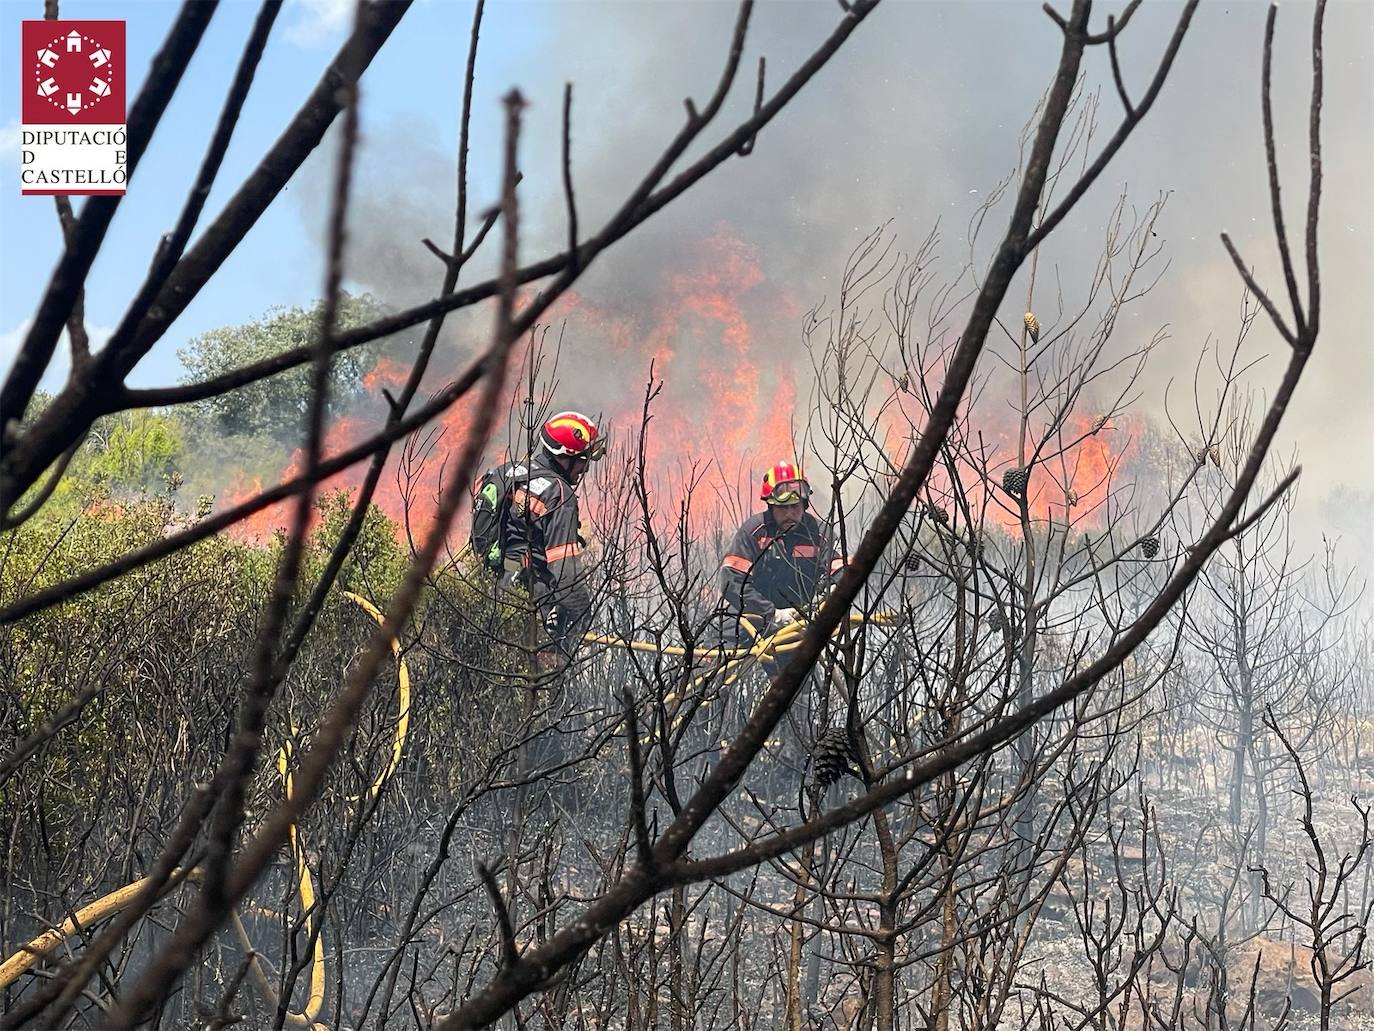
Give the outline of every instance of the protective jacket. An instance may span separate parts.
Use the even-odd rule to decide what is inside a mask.
[[[723,559],[720,574],[721,589],[727,604],[735,614],[746,616],[760,629],[772,623],[776,608],[804,608],[841,568],[844,560],[836,554],[830,530],[810,512],[806,512],[799,523],[784,535],[770,511],[752,515],[737,531]]]
[[[590,597],[581,560],[584,544],[579,535],[579,508],[575,489],[562,470],[545,456],[537,456],[529,469],[517,469],[503,528],[504,554],[509,575],[529,591],[546,616],[546,624],[553,639],[561,643],[575,632],[580,632],[590,610]]]

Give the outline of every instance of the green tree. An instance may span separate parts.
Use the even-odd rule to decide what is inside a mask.
[[[220,327],[193,338],[177,353],[187,371],[185,382],[199,382],[314,342],[319,330],[322,301],[307,308],[272,309],[257,319],[235,326]],[[299,434],[309,392],[309,366],[302,366],[195,404],[194,419],[217,434],[237,436],[268,436],[281,440],[295,439]],[[333,359],[329,398],[331,415],[336,415],[355,399],[362,388],[362,377],[376,359],[378,345],[345,351]],[[383,311],[379,302],[369,294],[357,296],[342,293],[337,323],[344,329],[372,321]]]
[[[78,470],[88,478],[117,488],[146,486],[158,476],[172,473],[180,464],[184,450],[182,428],[176,417],[153,410],[136,410],[121,413],[111,419],[107,427],[97,423]]]
[[[58,526],[66,525],[92,504],[114,499],[122,503],[148,495],[172,494],[181,484],[187,450],[183,422],[169,410],[147,409],[126,411],[97,420],[53,489],[37,519]],[[34,498],[43,487],[35,487],[28,496]]]

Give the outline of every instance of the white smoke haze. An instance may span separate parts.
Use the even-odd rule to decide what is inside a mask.
[[[1319,774],[1317,826],[1336,854],[1358,829],[1346,799],[1374,794],[1368,625],[1340,619],[1307,634],[1320,609],[1320,569],[1224,548],[1192,595],[1094,694],[1034,727],[1036,814],[1026,823],[1003,803],[1030,768],[1010,745],[985,771],[966,762],[942,784],[921,782],[892,807],[907,895],[890,938],[872,906],[890,893],[872,816],[819,847],[685,889],[690,919],[674,946],[670,896],[649,903],[546,993],[550,1028],[557,994],[573,1000],[581,1027],[629,1027],[642,990],[651,1024],[668,1008],[678,1026],[732,1026],[724,972],[736,960],[734,1005],[782,975],[792,925],[819,1003],[863,994],[881,940],[896,940],[902,1027],[938,1020],[925,979],[948,941],[966,1001],[999,978],[1066,999],[1064,1022],[1128,1023],[1092,1006],[1091,963],[1128,967],[1133,943],[1091,951],[1092,925],[1140,918],[1143,942],[1158,918],[1114,884],[1152,880],[1155,864],[1134,824],[1157,815],[1179,916],[1141,985],[1174,962],[1186,919],[1203,932],[1177,970],[1191,1007],[1217,982],[1187,982],[1213,948],[1239,1002],[1249,962],[1267,943],[1283,957],[1267,983],[1285,1006],[1307,964],[1295,928],[1260,912],[1253,861],[1302,892],[1308,852],[1281,752],[1254,725],[1272,699]],[[658,654],[599,648],[548,691],[512,675],[498,617],[444,572],[395,645],[416,668],[413,713],[389,664],[364,704],[324,793],[243,910],[264,961],[303,958],[292,857],[317,878],[324,901],[310,916],[329,965],[321,1020],[343,1028],[421,1022],[493,973],[499,923],[472,872],[483,862],[500,878],[524,947],[575,921],[622,871],[614,841],[628,842],[632,743],[621,691],[665,714],[644,726],[684,791],[707,773],[769,683],[762,667],[714,686],[661,646],[683,637],[655,587],[608,592],[605,631],[623,627]],[[1009,213],[996,207],[973,246],[969,220],[1017,164],[1020,138],[1054,72],[1060,33],[1037,4],[887,1],[756,143],[595,263],[548,331],[560,343],[557,402],[596,411],[633,412],[649,372],[651,343],[664,345],[665,403],[702,415],[688,458],[768,459],[776,421],[804,422],[814,377],[802,334],[807,310],[834,304],[848,255],[879,226],[908,254],[938,228],[933,291],[983,264]],[[33,755],[53,775],[14,777],[4,798],[16,810],[10,852],[43,840],[43,879],[14,862],[14,926],[40,934],[160,847],[192,785],[210,782],[253,660],[271,556],[250,556],[263,590],[218,601],[241,571],[227,562],[167,590],[120,590],[113,638],[79,605],[56,607],[43,619],[97,645],[84,672],[55,650],[51,662],[15,664],[41,701],[108,676],[108,705]],[[1128,223],[1168,195],[1157,227],[1159,284],[1123,310],[1106,362],[1164,334],[1138,386],[1138,413],[1191,428],[1195,365],[1204,410],[1216,391],[1213,357],[1237,336],[1242,285],[1217,237],[1225,229],[1284,308],[1263,159],[1259,99],[1263,4],[1202,4],[1161,99],[1109,169],[1040,251],[1035,308],[1045,323],[1084,304],[1112,212],[1125,195]],[[934,565],[940,533],[880,601],[901,616],[869,623],[854,671],[808,680],[764,751],[692,844],[693,860],[719,855],[789,824],[816,767],[815,732],[840,726],[849,689],[876,766],[960,736],[1009,706],[1015,640],[1035,644],[1028,696],[1059,685],[1155,591],[1223,473],[1218,464],[1160,533],[1163,561],[1121,559],[1110,598],[1091,577],[1063,591],[1037,584],[1039,627],[987,566],[999,607],[950,599],[954,564]],[[522,145],[522,259],[531,262],[567,245],[559,153],[563,83],[575,82],[573,157],[582,235],[596,231],[683,123],[685,96],[702,105],[717,81],[737,9],[735,3],[542,0],[517,7],[534,31],[510,81],[493,81],[495,57],[480,58],[468,233],[492,203],[500,149],[494,98],[517,85],[529,101]],[[1339,536],[1341,559],[1374,571],[1374,188],[1374,5],[1342,3],[1327,10],[1321,339],[1273,456],[1305,467],[1294,515],[1297,560]],[[420,241],[451,247],[456,142],[439,130],[456,108],[471,7],[438,4],[451,26],[454,90],[428,110],[381,114],[363,81],[363,143],[350,214],[347,286],[399,309],[432,298],[444,269]],[[313,740],[376,627],[364,613],[330,603],[279,689],[262,748]],[[1311,4],[1279,10],[1274,95],[1289,234],[1299,252],[1305,193]],[[766,55],[771,93],[843,15],[834,1],[761,3],[721,129],[750,110],[757,57]],[[1120,52],[1130,95],[1138,101],[1180,8],[1166,1],[1140,7]],[[289,194],[321,259],[337,135],[295,177]],[[427,387],[438,387],[488,339],[493,312],[482,305],[450,317]],[[208,948],[193,985],[172,995],[164,1027],[210,1019],[200,991],[220,992],[241,953]],[[69,853],[28,830],[70,794],[103,832]],[[1260,411],[1286,359],[1283,342],[1261,317],[1244,346]],[[300,0],[284,27],[300,46],[346,29],[348,0]],[[1105,50],[1090,52],[1082,92],[1098,100],[1094,154],[1122,116]],[[363,536],[338,586],[385,603],[392,593]],[[246,814],[246,836],[287,792],[265,750]],[[706,700],[677,760],[662,738],[672,689],[676,715],[691,690]],[[1259,632],[1234,650],[1246,667],[1243,717],[1222,642],[1242,624]],[[151,928],[105,965],[136,976],[158,939]],[[961,881],[958,939],[925,904]],[[725,386],[750,380],[775,410],[741,411]],[[672,818],[660,773],[650,770],[653,834]],[[1368,857],[1339,907],[1359,914],[1369,897]],[[853,776],[811,797],[828,808],[867,789]],[[1359,1025],[1371,1026],[1374,973],[1357,970]],[[1000,317],[1020,325],[1029,272],[1022,271]],[[360,432],[385,416],[373,387],[352,418]],[[689,558],[714,571],[723,547],[702,535]],[[685,993],[674,983],[672,949],[697,960]],[[0,324],[0,369],[29,324]],[[495,239],[463,275],[467,285],[492,273]],[[754,1025],[793,1026],[761,993]],[[412,357],[420,327],[385,345],[397,360]],[[1022,907],[1008,885],[1044,883],[1045,897]],[[1228,571],[1250,563],[1261,575],[1228,595]],[[246,987],[232,1015],[252,1027],[259,1012]],[[390,968],[398,992],[361,1015]],[[1136,494],[1143,511],[1164,506],[1158,481]],[[1056,868],[1060,840],[1082,836],[1082,852]],[[1025,960],[1002,943],[1035,929]],[[825,1018],[817,1005],[806,1026],[875,1027]],[[1094,808],[1044,815],[1070,794]],[[315,971],[295,963],[295,1006]],[[420,478],[418,508],[429,507],[436,483]],[[723,468],[726,482],[749,482],[751,469]],[[413,891],[419,925],[402,927]],[[1126,6],[1101,2],[1095,24]],[[378,494],[398,491],[390,468]]]
[[[985,195],[1015,169],[1021,132],[1053,74],[1059,31],[1035,5],[908,3],[881,7],[854,35],[840,56],[761,134],[753,155],[730,163],[595,264],[576,291],[599,309],[653,312],[671,278],[721,226],[755,255],[769,291],[795,299],[796,321],[778,325],[777,304],[744,298],[756,357],[792,368],[804,403],[811,369],[801,348],[800,313],[833,297],[846,257],[862,236],[888,221],[899,247],[912,250],[938,223],[941,278],[952,279],[969,259],[968,222]],[[1133,348],[1167,325],[1169,337],[1146,368],[1141,410],[1162,420],[1166,385],[1171,403],[1191,412],[1192,370],[1204,346],[1227,346],[1236,333],[1243,289],[1218,236],[1227,230],[1263,285],[1283,296],[1263,161],[1259,95],[1263,5],[1223,4],[1200,7],[1165,88],[1145,121],[1041,254],[1037,307],[1052,309],[1059,289],[1068,309],[1080,300],[1102,247],[1105,220],[1122,193],[1136,212],[1169,195],[1157,230],[1169,268],[1153,291],[1129,309],[1117,331],[1116,347]],[[702,105],[716,83],[737,9],[732,3],[529,3],[521,12],[542,24],[546,44],[510,83],[478,82],[487,93],[517,85],[529,102],[522,141],[523,255],[530,260],[564,247],[566,228],[558,155],[563,83],[574,82],[572,150],[579,219],[586,236],[612,212],[684,119],[684,97]],[[1357,552],[1374,536],[1374,513],[1358,490],[1374,463],[1373,228],[1374,92],[1368,72],[1374,37],[1368,6],[1340,3],[1327,11],[1322,238],[1323,339],[1287,419],[1279,451],[1296,451],[1304,470],[1296,516],[1301,539],[1314,547],[1319,533],[1342,533]],[[425,117],[369,124],[365,136],[349,276],[389,304],[406,305],[430,296],[442,269],[419,243],[425,235],[447,248],[452,228],[455,141],[441,138]],[[1298,252],[1304,218],[1311,6],[1297,3],[1278,12],[1273,95],[1287,225]],[[777,3],[757,7],[739,77],[719,125],[750,108],[757,57],[766,55],[768,90],[776,88],[833,25],[840,12],[831,4]],[[638,393],[648,370],[619,363],[607,377],[608,346],[591,324],[568,321],[559,373],[564,395],[594,409],[610,394],[619,402]],[[1121,56],[1126,88],[1137,101],[1176,22],[1176,4],[1142,6],[1125,35]],[[1094,153],[1122,116],[1105,50],[1093,49],[1085,63],[1084,92],[1098,94]],[[494,120],[477,113],[471,163],[470,227],[491,202],[498,140],[479,133]],[[1262,319],[1246,343],[1248,357],[1266,355],[1247,382],[1262,396],[1281,367],[1283,342]],[[451,321],[451,339],[480,339],[490,319],[481,311]],[[973,261],[980,264],[1008,214],[1005,204],[990,216]],[[324,199],[302,191],[308,225],[322,225]],[[1025,272],[1011,291],[1005,318],[1018,321]],[[463,41],[470,11],[454,9],[452,33]],[[476,261],[466,280],[475,282],[491,265]],[[690,346],[712,346],[707,325]]]

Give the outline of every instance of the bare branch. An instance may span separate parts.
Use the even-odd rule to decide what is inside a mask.
[[[571,82],[567,82],[564,89],[562,131],[562,181],[568,221],[568,253],[575,256],[578,251],[578,221],[571,166],[571,115],[573,86]]]
[[[50,361],[62,328],[66,325],[122,196],[96,196],[88,198],[74,229],[0,393],[0,413],[4,413],[0,431],[0,441],[12,461],[18,423]],[[126,170],[130,180],[217,7],[217,2],[185,3],[161,48],[154,58],[150,72],[128,116]],[[0,474],[0,512],[6,512],[23,490],[8,490]],[[67,445],[61,446],[37,466],[40,473]]]
[[[479,862],[475,864],[476,871],[486,890],[494,912],[500,934],[502,953],[501,964],[503,969],[508,969],[518,961],[519,953],[509,909],[501,895],[500,889],[491,871],[484,863]]]
[[[651,870],[655,861],[646,820],[646,804],[643,773],[643,762],[640,747],[640,736],[633,697],[627,689],[621,694],[624,710],[624,721],[631,780],[630,814],[635,833],[638,861]]]
[[[757,116],[762,105],[765,87],[766,58],[761,56],[759,60],[754,107],[754,116]],[[746,157],[752,153],[756,140],[756,136],[752,136],[740,145],[736,152],[741,157]]]
[[[1133,117],[1135,112],[1127,93],[1121,72],[1116,44],[1117,32],[1114,27],[1114,16],[1108,16],[1108,45],[1113,76],[1117,91],[1127,118]]]
[[[407,10],[410,0],[363,5],[362,25],[351,34],[296,117],[218,217],[167,278],[140,327],[124,348],[105,347],[61,392],[25,432],[22,447],[10,447],[9,437],[0,463],[0,511],[7,511],[57,456],[99,416],[118,409],[123,380],[220,267],[320,140],[342,105],[340,87],[355,83]],[[77,251],[68,250],[57,270],[28,338],[0,396],[0,410],[15,424],[45,367],[76,290],[82,284],[101,243],[118,198],[95,197],[84,207],[77,229]],[[212,3],[188,3],[184,8],[129,119],[130,173],[216,6]],[[296,365],[310,361],[310,354],[303,353]]]
[[[1261,99],[1263,134],[1275,238],[1280,254],[1282,270],[1288,290],[1295,327],[1294,336],[1302,336],[1305,332],[1305,320],[1284,222],[1276,152],[1271,95],[1273,43],[1278,3],[1271,3],[1266,14],[1262,59]]]
[[[1173,34],[1162,55],[1156,73],[1138,106],[1132,108],[1094,161],[1083,172],[1056,207],[1043,218],[1025,244],[1030,251],[1039,245],[1075,205],[1105,168],[1139,122],[1148,112],[1156,100],[1182,44],[1197,6],[1197,0],[1189,0],[1180,15]]]
[[[1258,283],[1244,262],[1228,234],[1223,232],[1220,239],[1247,288],[1259,301],[1284,340],[1294,347],[1298,345],[1298,337],[1286,324],[1281,314],[1268,295]]]

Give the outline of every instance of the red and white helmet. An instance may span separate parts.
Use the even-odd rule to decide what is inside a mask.
[[[581,458],[591,461],[598,461],[605,453],[606,441],[593,420],[584,414],[574,411],[564,411],[554,415],[545,421],[540,430],[540,438],[543,449],[552,455]]]
[[[794,462],[786,461],[774,464],[765,472],[759,497],[769,505],[782,505],[799,503],[809,503],[811,492],[810,486],[801,467]]]

